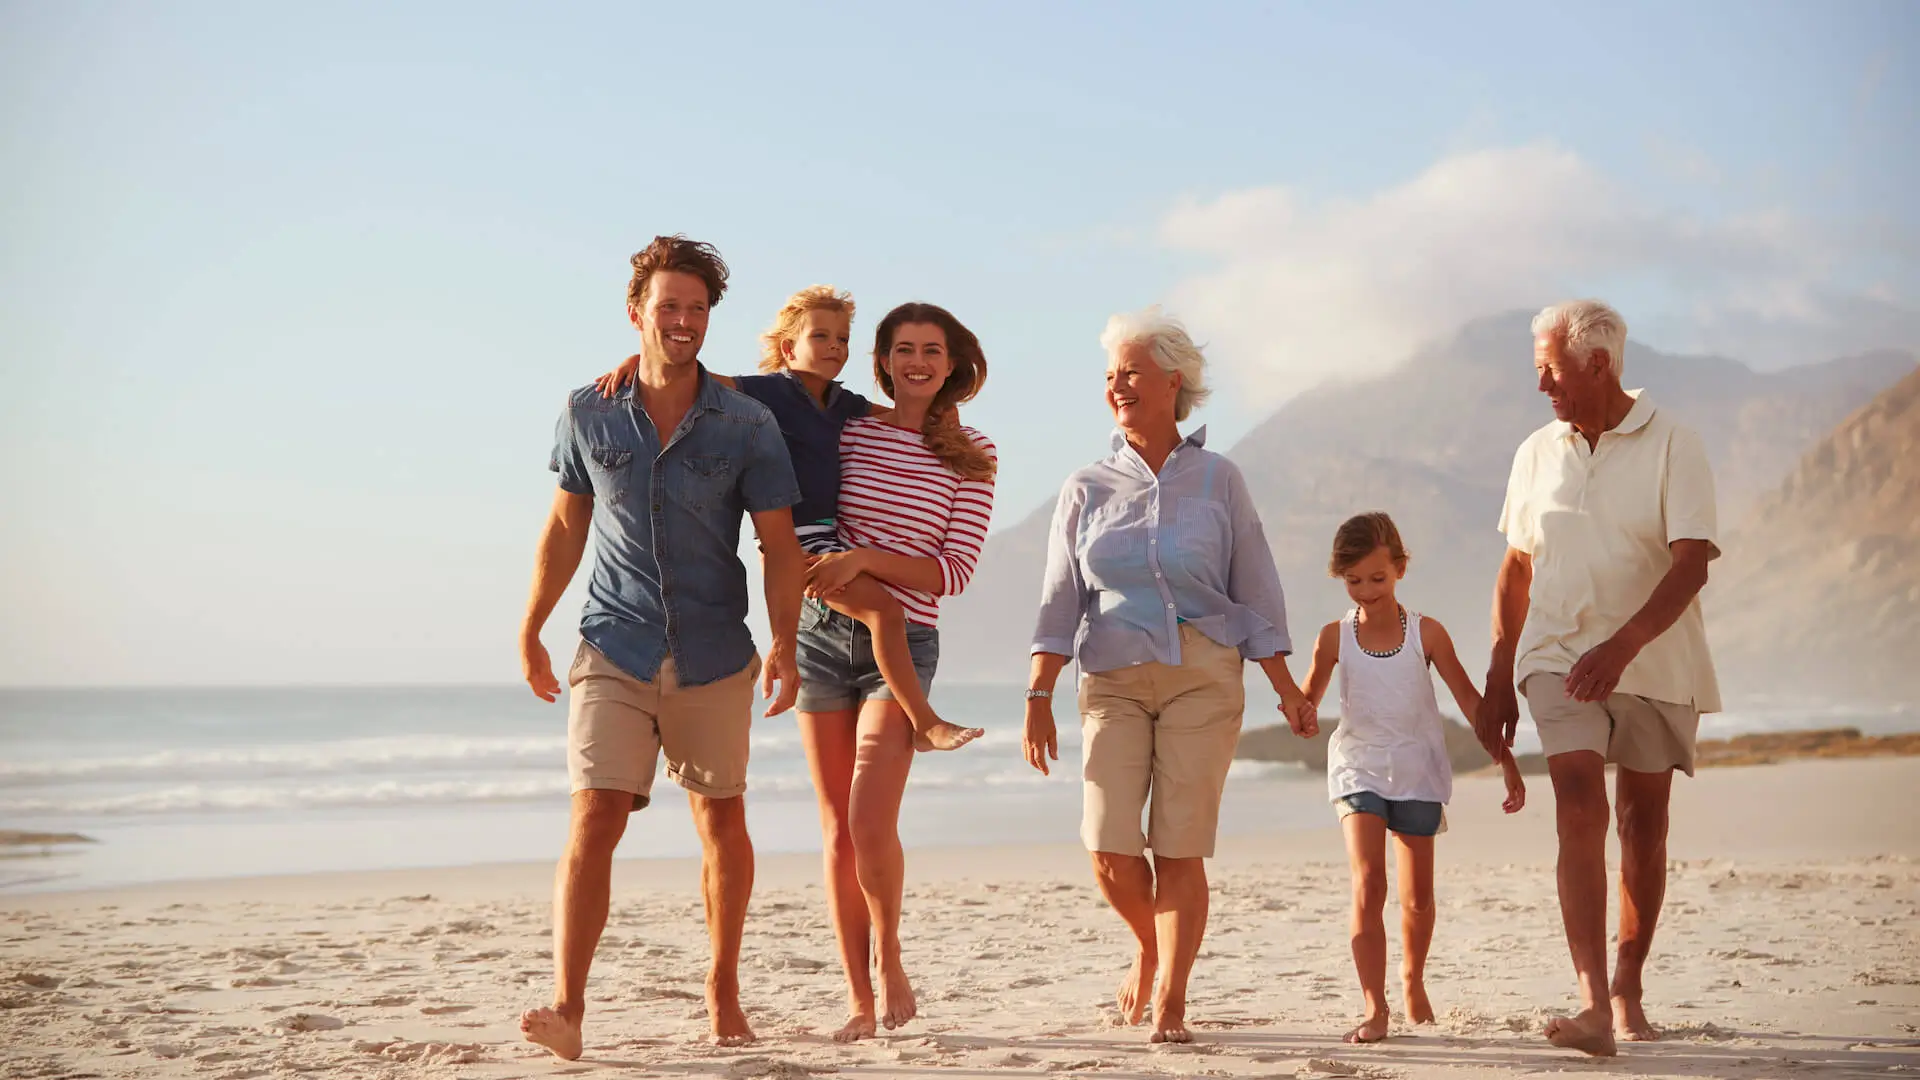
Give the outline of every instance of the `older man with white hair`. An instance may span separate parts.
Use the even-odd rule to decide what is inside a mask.
[[[1616,1054],[1616,1038],[1642,1042],[1658,1037],[1642,1011],[1642,975],[1665,891],[1669,799],[1674,769],[1692,774],[1699,714],[1721,708],[1698,596],[1717,551],[1713,481],[1701,438],[1643,391],[1621,388],[1626,326],[1618,312],[1598,301],[1584,300],[1549,306],[1532,321],[1538,389],[1549,397],[1556,419],[1529,436],[1515,455],[1500,526],[1509,543],[1494,589],[1493,656],[1475,731],[1491,753],[1511,746],[1519,712],[1515,688],[1525,695],[1548,761],[1557,804],[1559,897],[1583,1008],[1547,1024],[1552,1043],[1601,1057]],[[1605,843],[1609,814],[1605,764],[1617,764],[1615,791],[1621,851],[1621,902],[1616,969],[1608,982]]]

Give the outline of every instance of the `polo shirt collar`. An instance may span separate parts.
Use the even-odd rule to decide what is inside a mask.
[[[1644,388],[1624,391],[1636,401],[1628,413],[1616,427],[1609,429],[1607,433],[1626,435],[1638,430],[1649,423],[1656,410],[1656,406],[1645,394]],[[1578,432],[1570,422],[1556,420],[1559,429],[1558,434],[1563,439],[1574,436]]]
[[[785,378],[795,390],[811,401],[811,393],[803,382],[789,368],[782,368],[776,373],[781,377]],[[830,380],[822,405],[830,409],[844,391],[840,380]]]

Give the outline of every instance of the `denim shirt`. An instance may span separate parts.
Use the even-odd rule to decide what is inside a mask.
[[[1244,659],[1257,660],[1291,652],[1283,592],[1264,532],[1239,469],[1230,460],[1204,449],[1204,426],[1176,446],[1156,475],[1116,431],[1110,456],[1071,475],[1062,488],[1050,530],[1047,564],[1032,651],[1077,657],[1084,672],[1100,672],[1148,662],[1182,664],[1178,625],[1184,621],[1217,643],[1238,648]]]
[[[665,657],[671,654],[679,683],[703,685],[738,672],[749,664],[756,649],[747,625],[747,575],[737,553],[742,515],[791,507],[800,497],[789,458],[772,414],[764,406],[719,384],[701,367],[694,403],[664,446],[630,385],[608,400],[592,384],[573,392],[557,425],[550,466],[565,491],[593,496],[593,560],[580,634],[616,666],[641,680],[654,681]]]

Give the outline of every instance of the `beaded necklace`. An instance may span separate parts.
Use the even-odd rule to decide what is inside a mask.
[[[1363,645],[1359,645],[1358,632],[1358,621],[1359,609],[1356,608],[1355,638],[1356,644],[1366,656],[1381,659],[1387,659],[1396,656],[1405,646],[1408,629],[1407,614],[1404,606],[1396,605],[1398,610],[1400,625],[1402,632],[1401,642],[1392,649],[1384,652],[1378,652],[1368,649]]]

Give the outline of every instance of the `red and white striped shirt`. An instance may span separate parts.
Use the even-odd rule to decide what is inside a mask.
[[[897,554],[937,559],[942,569],[942,589],[938,595],[881,582],[901,604],[907,620],[929,626],[937,623],[939,595],[955,595],[963,591],[974,571],[989,528],[994,490],[993,482],[962,479],[925,447],[921,433],[865,417],[848,421],[840,439],[841,485],[836,517],[840,539],[849,547],[873,548]],[[997,461],[994,445],[981,433],[964,425],[962,431]]]

